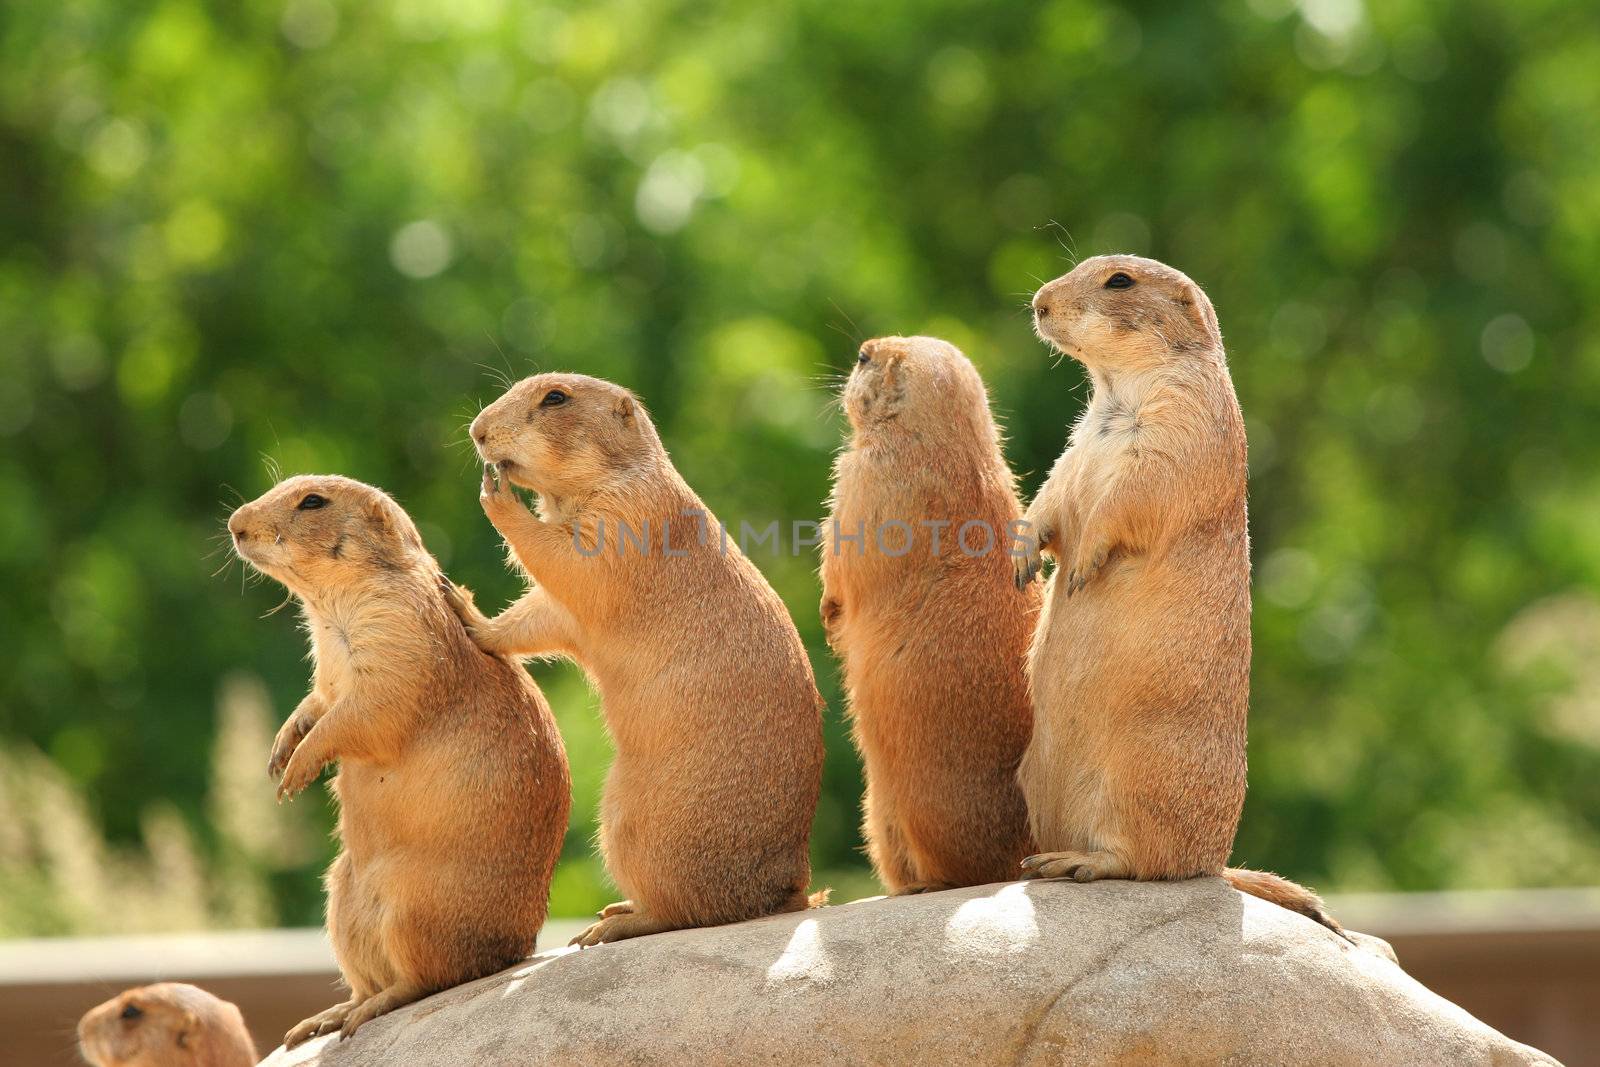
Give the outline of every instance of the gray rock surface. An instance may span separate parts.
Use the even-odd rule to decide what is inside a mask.
[[[1557,1061],[1505,1037],[1407,976],[1374,938],[1357,948],[1300,916],[1238,893],[1216,878],[1179,883],[1011,883],[895,899],[880,898],[724,927],[674,932],[585,950],[551,949],[510,971],[442,993],[369,1023],[348,1042],[329,1036],[266,1059],[271,1066],[360,1064],[457,1065],[902,1064],[1257,1064],[1384,1065],[1552,1064]]]

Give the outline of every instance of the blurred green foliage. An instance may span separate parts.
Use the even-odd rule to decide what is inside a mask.
[[[258,672],[282,715],[306,688],[305,642],[270,582],[243,588],[216,538],[231,504],[266,488],[268,456],[286,471],[338,471],[387,487],[413,512],[439,559],[491,607],[520,589],[476,503],[476,475],[462,427],[506,373],[573,368],[628,384],[650,405],[680,469],[724,519],[819,516],[841,427],[827,392],[863,334],[933,332],[961,344],[988,378],[1026,492],[1038,487],[1084,397],[1081,375],[1035,342],[1022,306],[1035,285],[1095,251],[1143,251],[1177,264],[1207,288],[1219,310],[1251,436],[1257,589],[1252,788],[1235,858],[1334,888],[1532,885],[1600,881],[1600,144],[1600,22],[1587,2],[1229,0],[1211,5],[782,0],[747,5],[625,0],[547,6],[495,0],[396,0],[392,3],[67,0],[0,7],[0,740],[37,745],[78,786],[113,842],[135,841],[151,804],[172,805],[213,858],[227,847],[206,815],[214,706],[225,675]],[[868,889],[856,828],[860,777],[818,622],[812,559],[757,557],[801,625],[829,705],[827,784],[814,835],[819,884]],[[588,844],[608,748],[592,696],[572,667],[537,667],[568,740],[578,797],[554,910],[576,915],[610,896]],[[271,877],[273,919],[316,922],[322,855]]]

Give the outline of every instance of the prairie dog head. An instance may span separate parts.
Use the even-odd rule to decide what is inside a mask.
[[[546,496],[561,498],[583,494],[616,479],[621,473],[649,463],[662,451],[659,439],[646,412],[631,392],[610,382],[579,374],[547,373],[523,379],[479,413],[470,426],[470,436],[481,459],[520,486]]]
[[[255,1051],[238,1007],[194,986],[176,983],[164,983],[129,989],[88,1011],[79,1022],[77,1031],[81,1055],[95,1067],[245,1067],[255,1062]]]
[[[374,574],[391,575],[429,558],[410,516],[383,491],[352,479],[334,475],[309,475],[287,478],[257,499],[238,508],[227,522],[236,553],[252,566],[286,586],[304,600],[315,600],[320,594],[360,584]]]
[[[1157,261],[1128,254],[1093,257],[1037,290],[1032,302],[1036,333],[1045,341],[1093,370],[1136,370],[1170,363],[1192,355],[1220,352],[1221,337],[1213,307],[1201,288],[1180,271]]]
[[[986,391],[976,369],[961,351],[944,340],[923,336],[903,337],[895,336],[867,340],[862,346],[842,393],[843,407],[857,434],[896,427],[928,437],[970,432],[975,415],[981,415],[980,424],[992,428]]]

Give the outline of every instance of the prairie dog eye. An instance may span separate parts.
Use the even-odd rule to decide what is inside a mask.
[[[870,357],[866,349],[864,347],[858,351],[858,357],[857,361],[859,365],[864,365],[870,362]]]
[[[120,1014],[120,1018],[126,1020],[134,1020],[140,1018],[144,1013],[135,1003],[129,1002],[122,1010]]]
[[[540,408],[546,408],[559,406],[567,402],[569,398],[568,394],[559,389],[552,389],[542,398],[539,404]]]
[[[1135,284],[1134,279],[1124,272],[1118,271],[1110,276],[1104,284],[1104,289],[1123,290],[1130,288]]]
[[[328,502],[326,498],[316,493],[309,493],[301,499],[297,505],[297,510],[316,510],[325,507]]]

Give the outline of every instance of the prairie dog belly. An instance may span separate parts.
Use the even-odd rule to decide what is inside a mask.
[[[1070,665],[1070,670],[1097,673],[1111,665],[1124,672],[1137,663],[1140,673],[1157,674],[1182,669],[1182,662],[1226,650],[1218,647],[1218,636],[1236,636],[1240,627],[1248,635],[1250,607],[1248,577],[1229,579],[1217,577],[1228,570],[1212,542],[1188,546],[1181,542],[1161,557],[1117,555],[1106,567],[1096,583],[1067,597],[1063,582],[1054,579],[1032,656],[1036,664]]]

